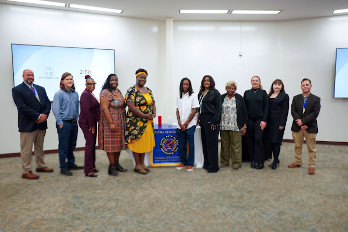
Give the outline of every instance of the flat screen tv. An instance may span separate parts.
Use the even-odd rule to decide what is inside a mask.
[[[52,101],[55,93],[59,90],[61,76],[65,72],[70,72],[73,76],[76,90],[80,96],[85,88],[85,75],[89,74],[90,76],[94,78],[97,85],[94,94],[98,99],[103,84],[107,77],[111,73],[115,73],[115,49],[109,49],[82,48],[68,47],[48,46],[34,45],[12,44],[12,53],[13,69],[14,87],[22,83],[23,79],[22,74],[24,69],[29,69],[33,70],[35,78],[34,83],[43,86],[46,90],[49,99]]]
[[[335,77],[334,98],[348,98],[348,48],[337,48],[336,51],[336,58]]]

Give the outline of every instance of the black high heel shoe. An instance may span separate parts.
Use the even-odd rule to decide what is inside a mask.
[[[272,163],[267,166],[272,167],[275,162],[274,160]],[[279,166],[280,161],[278,159],[277,164]]]
[[[269,166],[273,169],[277,169],[277,167],[279,167],[280,160],[279,162],[279,160],[276,162],[274,162]]]

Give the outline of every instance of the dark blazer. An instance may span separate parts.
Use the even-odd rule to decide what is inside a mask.
[[[90,128],[94,126],[99,121],[100,117],[100,105],[96,98],[87,90],[84,90],[80,98],[80,108],[79,123],[87,123]]]
[[[289,98],[288,94],[284,93],[280,92],[277,97],[273,99],[273,101],[272,105],[270,104],[269,103],[269,108],[267,122],[267,128],[269,123],[273,124],[277,124],[277,127],[281,126],[285,127],[286,125],[288,115],[289,107]]]
[[[308,97],[307,103],[305,108],[305,112],[303,114],[303,95],[301,94],[294,96],[293,99],[291,106],[291,113],[293,117],[293,123],[291,129],[292,131],[297,132],[301,130],[301,127],[296,124],[296,119],[301,119],[303,124],[308,126],[309,127],[305,130],[309,133],[318,133],[317,118],[319,114],[321,106],[319,97],[311,93]]]
[[[211,124],[218,125],[220,124],[221,116],[221,96],[218,90],[216,89],[211,89],[213,90],[209,90],[205,96],[202,101],[201,108],[200,110],[201,114],[209,114],[212,116],[211,123]],[[197,97],[199,98],[202,96],[200,95]]]
[[[284,133],[288,115],[289,107],[289,98],[288,94],[284,93],[279,93],[277,97],[273,99],[269,98],[269,108],[267,121],[267,125],[265,129],[264,135],[267,137],[270,142],[275,143],[281,143],[283,138]],[[283,126],[285,128],[281,130],[279,130],[279,126]]]
[[[237,124],[239,129],[240,129],[245,125],[243,124],[247,124],[248,119],[247,116],[247,112],[246,105],[245,105],[243,97],[240,94],[236,93],[235,94],[236,101],[237,115]],[[227,93],[226,93],[222,95],[221,96],[221,106],[223,103],[226,96],[227,98]]]
[[[36,121],[39,117],[40,114],[45,114],[48,118],[51,108],[51,103],[47,96],[46,92],[44,88],[38,85],[34,85],[40,100],[37,99],[33,93],[24,82],[17,86],[12,89],[12,93],[13,99],[17,107],[18,111],[18,124],[19,132],[32,132],[38,129],[43,130],[47,130],[47,121],[44,122],[37,125]]]

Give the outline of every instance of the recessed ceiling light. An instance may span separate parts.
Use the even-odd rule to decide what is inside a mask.
[[[333,13],[334,14],[348,13],[348,9],[342,9],[338,10],[334,10]]]
[[[226,14],[230,11],[228,10],[180,10],[179,13],[186,14],[186,13],[189,14]]]
[[[74,4],[70,4],[69,7],[71,8],[82,9],[94,11],[107,12],[111,13],[115,13],[119,14],[123,12],[123,10],[114,9],[106,8],[97,7],[91,6],[82,5]]]
[[[65,3],[53,2],[49,1],[33,0],[8,0],[6,1],[12,2],[16,2],[25,3],[34,4],[45,5],[54,6],[65,7]]]
[[[234,10],[233,9],[232,14],[279,14],[280,12],[278,9],[277,11],[271,10]]]

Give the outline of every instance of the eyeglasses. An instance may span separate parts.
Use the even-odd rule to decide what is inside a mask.
[[[86,83],[86,85],[93,85],[93,86],[97,84],[98,83]]]

